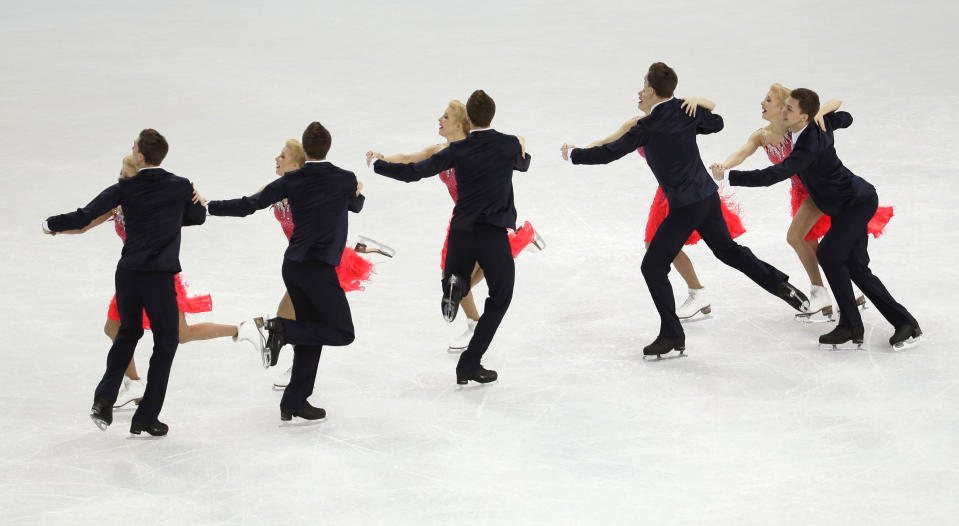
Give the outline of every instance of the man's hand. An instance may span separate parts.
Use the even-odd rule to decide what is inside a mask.
[[[712,173],[713,177],[716,181],[723,181],[725,173],[725,167],[723,163],[713,163],[709,168]]]
[[[361,193],[364,186],[364,185],[361,181],[357,181],[357,185],[356,196],[359,196]]]
[[[385,157],[381,153],[377,152],[371,150],[366,153],[366,161],[368,168],[374,159],[379,160],[384,160]]]
[[[207,204],[208,200],[203,197],[198,191],[195,185],[193,185],[193,190],[194,190],[192,202],[194,203],[198,203],[205,207]]]
[[[569,161],[569,153],[571,150],[576,148],[573,144],[564,143],[561,148],[562,157],[564,161]]]
[[[46,220],[45,220],[41,222],[41,227],[44,234],[50,235],[52,236],[56,235],[56,232],[55,232],[48,230]]]

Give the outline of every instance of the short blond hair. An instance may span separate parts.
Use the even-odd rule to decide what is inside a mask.
[[[470,131],[471,125],[469,118],[468,118],[466,106],[458,100],[455,99],[450,101],[449,106],[450,110],[452,110],[450,115],[454,120],[460,124],[463,130],[463,133],[468,135]]]
[[[301,143],[295,139],[288,139],[285,144],[285,148],[289,149],[293,161],[300,167],[304,167],[306,160],[306,153]]]
[[[775,100],[779,100],[780,105],[784,105],[786,100],[791,94],[791,90],[778,83],[773,83],[770,87],[770,92]]]
[[[134,163],[133,157],[128,155],[129,156],[125,156],[122,160],[122,165],[127,166],[136,170],[136,167]]]

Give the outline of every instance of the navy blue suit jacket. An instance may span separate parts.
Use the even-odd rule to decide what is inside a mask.
[[[671,208],[684,206],[701,200],[715,193],[718,188],[709,175],[701,159],[696,139],[696,134],[712,134],[724,129],[722,117],[702,108],[698,109],[695,117],[689,117],[681,107],[682,101],[674,98],[657,105],[650,114],[640,120],[620,139],[607,144],[591,148],[576,148],[571,151],[570,158],[573,164],[607,164],[635,151],[640,147],[644,147],[646,159]]]
[[[54,232],[80,229],[88,225],[91,221],[118,206],[122,206],[126,231],[126,239],[117,268],[138,271],[180,272],[179,253],[181,239],[180,230],[182,226],[198,225],[204,223],[206,214],[202,206],[192,202],[193,194],[192,184],[186,179],[176,176],[161,168],[148,168],[139,171],[136,176],[122,179],[102,192],[85,207],[70,213],[52,216],[47,219],[49,229]]]
[[[297,170],[289,172],[273,181],[254,195],[231,200],[209,201],[207,205],[210,215],[243,217],[287,198],[292,212],[294,227],[284,258],[296,261],[322,261],[333,266],[339,265],[347,238],[348,222],[347,211],[360,212],[366,197],[356,195],[357,181],[354,173],[337,167],[326,161],[311,162]]]
[[[420,162],[403,164],[378,161],[374,164],[374,172],[407,183],[436,175],[450,168],[455,168],[458,198],[453,213],[451,228],[459,230],[472,230],[475,224],[479,223],[515,229],[516,218],[512,182],[513,170],[527,172],[532,156],[523,154],[518,138],[491,129],[472,132],[466,139],[454,142],[431,157]]]
[[[834,112],[825,115],[826,132],[814,123],[808,124],[793,147],[792,153],[781,163],[759,170],[742,171],[731,170],[728,177],[730,185],[739,186],[768,186],[787,179],[795,174],[799,176],[816,205],[827,215],[837,215],[850,205],[875,194],[875,188],[868,182],[854,174],[842,164],[835,151],[833,133],[836,129],[849,127],[854,120],[848,112]]]

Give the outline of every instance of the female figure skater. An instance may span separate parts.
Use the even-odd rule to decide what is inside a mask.
[[[809,194],[798,176],[794,174],[791,179],[791,207],[793,218],[787,231],[787,241],[797,254],[810,280],[811,288],[809,297],[810,305],[808,313],[797,314],[796,319],[800,321],[813,321],[812,316],[818,313],[823,321],[831,319],[833,310],[828,290],[823,283],[816,254],[819,241],[830,228],[830,218],[822,213],[812,199],[807,199]],[[761,103],[761,117],[770,124],[752,133],[742,147],[733,153],[722,163],[713,164],[710,168],[728,170],[739,165],[762,146],[772,164],[780,164],[792,151],[792,141],[782,117],[782,108],[791,90],[774,82]],[[879,207],[868,227],[868,232],[877,238],[893,215],[893,207]],[[823,116],[840,108],[841,100],[833,99],[823,105],[815,119],[816,124],[825,129]],[[865,305],[864,296],[858,296],[856,304]]]
[[[367,253],[379,253],[391,258],[395,252],[388,247],[369,242],[370,246],[365,243],[358,243],[357,248],[345,247],[340,263],[336,270],[340,285],[345,292],[364,290],[363,284],[369,280],[374,271],[374,265],[357,254],[358,250]],[[276,174],[282,176],[289,172],[302,168],[306,161],[306,154],[301,142],[290,138],[285,144],[281,152],[276,158]],[[284,233],[288,239],[293,235],[293,215],[288,201],[284,200],[272,205],[274,216],[281,225]],[[285,292],[278,306],[276,317],[296,320],[293,304],[288,292]],[[273,389],[282,390],[289,384],[292,366],[275,379]],[[358,182],[357,195],[361,193],[363,184]]]
[[[184,313],[196,313],[212,311],[212,300],[209,294],[198,296],[189,296],[180,274],[174,276],[179,316],[179,343],[225,337],[232,337],[234,341],[238,340],[239,326],[211,323],[187,324]],[[145,390],[145,384],[138,374],[134,360],[130,361],[114,408],[122,407],[132,401],[138,404]],[[126,236],[122,208],[117,208],[95,219],[83,229],[61,232],[65,234],[81,234],[107,221],[113,221],[117,235],[125,244]],[[120,318],[115,294],[109,305],[104,331],[112,341],[116,338],[120,325]],[[136,176],[137,171],[134,166],[132,156],[123,157],[120,179]],[[150,329],[149,319],[144,311],[143,318],[143,329]],[[250,339],[245,335],[242,339]]]
[[[681,320],[688,320],[700,313],[707,316],[711,311],[711,304],[704,287],[699,280],[692,263],[688,256],[681,250],[673,261],[673,265],[687,284],[689,294],[686,300],[676,310],[677,317]],[[652,202],[645,231],[645,244],[647,248],[659,227],[669,213],[669,207],[665,195],[659,186]],[[739,207],[727,197],[720,195],[722,210],[731,238],[735,239],[746,231],[738,214]],[[651,110],[651,102],[640,99],[638,107],[645,115],[629,119],[615,132],[608,137],[590,143],[587,147],[600,146],[617,140],[636,124],[638,120],[645,117]],[[695,116],[696,108],[702,107],[711,111],[715,108],[715,103],[706,99],[689,97],[683,99],[683,107],[690,116]],[[691,245],[698,243],[702,238],[695,230],[684,244]],[[645,158],[644,148],[638,148],[638,153]]]
[[[469,135],[470,124],[464,104],[457,100],[452,100],[439,119],[439,135],[446,139],[446,143],[431,145],[416,153],[385,156],[378,152],[371,151],[367,153],[367,163],[374,157],[388,162],[403,163],[414,163],[427,159],[443,149],[450,143],[464,139]],[[461,352],[466,349],[472,337],[476,324],[480,317],[471,292],[461,299],[460,305],[467,317],[467,329],[449,345],[449,352]],[[545,249],[545,242],[536,232],[530,222],[526,221],[518,230],[509,232],[509,240],[513,258],[517,257],[520,252],[531,244],[540,250]],[[457,201],[457,186],[454,168],[438,174],[439,179],[445,184],[454,203]],[[484,279],[482,268],[477,263],[469,280],[471,288]],[[448,225],[447,236],[442,250],[441,261],[441,270],[445,265],[449,229]]]

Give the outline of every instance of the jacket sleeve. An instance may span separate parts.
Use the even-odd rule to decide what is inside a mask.
[[[429,158],[416,163],[392,163],[380,160],[376,161],[373,166],[375,173],[404,182],[413,182],[428,177],[434,176],[452,167],[453,163],[453,157],[450,146],[438,152]]]
[[[829,113],[823,117],[828,131],[833,131],[842,128],[847,128],[852,124],[853,120],[852,116],[848,112],[840,111]]]
[[[719,114],[715,114],[710,111],[700,107],[697,111],[697,134],[710,134],[720,132],[724,127],[724,123],[722,118]]]
[[[69,230],[80,229],[86,226],[94,219],[119,205],[120,193],[119,182],[107,188],[84,207],[69,213],[52,216],[47,219],[49,229],[54,232],[61,232]]]
[[[530,165],[531,160],[531,156],[528,152],[523,156],[518,156],[514,165],[513,170],[523,172],[527,172]]]
[[[358,213],[362,210],[365,202],[365,196],[362,194],[358,195],[354,195],[349,204],[347,209],[351,212]]]
[[[243,217],[265,208],[287,197],[287,187],[284,179],[280,177],[269,184],[259,192],[250,196],[230,200],[208,201],[209,215]]]
[[[728,177],[729,184],[733,186],[746,186],[750,187],[769,186],[789,178],[793,175],[800,173],[814,161],[814,153],[805,148],[798,148],[779,164],[770,166],[760,170],[751,170],[747,171],[731,170]]]
[[[189,226],[200,225],[204,223],[206,218],[206,209],[199,203],[193,203],[191,198],[185,205],[183,220],[183,226]]]
[[[584,164],[588,165],[607,164],[621,158],[647,143],[648,138],[641,119],[620,138],[612,142],[591,148],[575,148],[569,153],[572,164]]]

